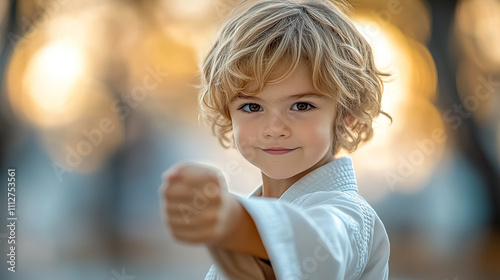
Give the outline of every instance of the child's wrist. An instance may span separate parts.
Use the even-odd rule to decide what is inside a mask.
[[[242,204],[235,197],[229,194],[225,198],[225,205],[221,211],[221,221],[219,235],[210,245],[220,247],[230,247],[230,245],[238,235],[238,230],[244,229],[245,221],[244,222],[245,214],[245,210]]]

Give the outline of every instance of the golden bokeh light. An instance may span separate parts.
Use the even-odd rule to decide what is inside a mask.
[[[78,88],[78,84],[85,79],[86,59],[78,45],[69,38],[51,41],[45,40],[43,32],[38,32],[28,39],[22,39],[22,45],[18,45],[9,63],[7,70],[7,85],[9,102],[16,113],[34,125],[42,127],[50,127],[66,125],[78,117],[82,110],[84,96],[74,95],[74,90]]]
[[[198,20],[204,16],[205,16],[207,12],[214,8],[214,0],[163,0],[161,2],[165,10],[170,16],[178,19],[189,20],[189,21]]]
[[[394,111],[398,106],[399,102],[409,96],[411,66],[408,62],[409,50],[405,39],[395,27],[388,28],[387,26],[383,29],[375,22],[370,19],[370,17],[360,15],[356,18],[357,22],[357,27],[372,47],[376,64],[379,69],[390,74],[391,74],[390,81],[384,85],[384,89],[383,108],[388,111]]]
[[[68,106],[73,93],[79,81],[85,73],[85,59],[81,51],[75,43],[68,40],[61,40],[52,42],[35,53],[26,71],[23,82],[29,96],[34,102],[37,110],[43,115],[54,115],[53,119],[57,119],[74,110]]]
[[[20,114],[33,124],[42,127],[51,127],[67,125],[79,117],[85,108],[86,94],[79,89],[86,78],[86,59],[80,49],[70,40],[55,40],[38,49],[31,55],[26,58],[15,57],[26,52],[23,51],[18,52],[11,62],[9,96],[12,106],[17,109]]]
[[[397,27],[406,36],[410,39],[412,39],[424,44],[428,43],[431,36],[431,25],[432,27],[430,8],[428,2],[423,0],[399,1],[395,1],[391,0],[387,1],[361,0],[356,0],[355,3],[351,2],[355,11],[355,15],[361,14],[368,15],[371,19],[370,21],[374,24],[383,28],[393,26]]]
[[[40,129],[39,132],[41,139],[53,161],[53,168],[58,172],[64,172],[64,170],[68,170],[72,172],[92,172],[97,170],[103,166],[122,144],[125,138],[125,128],[122,120],[123,118],[119,111],[113,110],[113,105],[118,98],[114,98],[106,88],[97,83],[82,85],[82,89],[75,90],[77,94],[85,94],[88,101],[86,107],[93,108],[82,113],[79,119],[73,122],[68,126],[62,126]]]
[[[376,128],[375,135],[368,145],[361,147],[353,156],[355,164],[363,172],[363,178],[359,178],[362,183],[365,177],[368,181],[363,182],[368,186],[373,185],[386,186],[386,188],[372,190],[368,188],[362,191],[371,199],[381,198],[387,191],[410,192],[417,192],[432,173],[433,169],[443,156],[447,138],[441,114],[432,103],[425,99],[412,97],[399,104],[400,113],[393,115],[394,121],[391,126],[380,126]]]
[[[113,40],[109,35],[113,28],[97,28],[103,20],[112,21],[113,1],[107,4],[97,5],[87,9],[83,7],[77,9],[70,3],[65,4],[66,13],[53,13],[46,17],[43,22],[35,22],[32,31],[25,37],[21,39],[12,56],[7,69],[8,77],[7,83],[10,103],[15,113],[34,126],[53,161],[53,167],[59,171],[84,172],[92,172],[102,167],[123,143],[124,137],[123,111],[116,107],[122,102],[119,94],[112,91],[106,81],[108,73],[110,61],[124,55],[131,44],[129,37],[125,36],[116,44],[120,47],[113,48],[109,42]],[[119,11],[123,21],[130,19],[131,9]],[[133,35],[132,29],[128,35]]]
[[[433,58],[429,50],[426,46],[419,42],[411,40],[408,40],[411,50],[408,62],[412,64],[412,74],[410,84],[411,92],[416,96],[420,96],[432,101],[434,101],[436,97],[438,80],[437,73],[437,69]]]
[[[498,47],[500,44],[500,34],[499,30],[500,24],[500,2],[495,0],[461,0],[457,7],[455,21],[455,27],[460,45],[468,57],[474,61],[474,63],[484,71],[498,71],[500,68],[500,50]]]
[[[133,49],[135,56],[128,58],[133,76],[139,81],[141,81],[148,66],[154,68],[158,67],[161,71],[166,73],[163,81],[173,84],[177,84],[186,83],[196,75],[197,69],[196,55],[193,49],[189,46],[185,44],[181,44],[158,30],[150,30],[145,35],[141,44],[136,45]]]
[[[197,113],[196,109],[197,99],[197,91],[194,85],[197,83],[197,68],[196,53],[193,48],[183,43],[177,41],[157,27],[153,27],[145,31],[141,44],[136,44],[132,49],[134,55],[126,58],[126,62],[128,66],[130,79],[125,90],[127,95],[136,87],[144,84],[146,77],[151,75],[155,78],[153,83],[147,87],[147,94],[150,99],[155,101],[150,105],[154,107],[154,111],[159,113],[163,119],[166,117],[189,122],[193,124],[197,122]]]
[[[369,42],[373,50],[376,64],[379,69],[392,75],[384,85],[382,109],[390,114],[394,121],[390,125],[385,116],[381,116],[375,120],[374,125],[376,129],[374,139],[367,145],[362,147],[352,155],[358,168],[362,170],[363,178],[359,178],[361,184],[366,186],[362,191],[367,198],[374,200],[383,198],[389,191],[414,192],[418,190],[432,173],[432,169],[442,157],[446,139],[442,117],[432,102],[436,96],[437,74],[434,62],[427,48],[421,43],[405,37],[397,27],[387,23],[381,25],[369,14],[357,13],[356,19],[358,28]],[[379,186],[387,186],[384,188],[369,188],[374,185]],[[370,177],[368,181],[363,180]]]

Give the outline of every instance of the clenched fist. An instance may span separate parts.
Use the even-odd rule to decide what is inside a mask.
[[[162,204],[161,210],[166,223],[176,240],[192,243],[203,243],[209,245],[216,245],[232,232],[236,224],[235,215],[243,209],[236,198],[228,192],[224,177],[220,170],[210,166],[197,163],[186,162],[174,165],[162,174],[162,184],[159,189],[159,193]]]

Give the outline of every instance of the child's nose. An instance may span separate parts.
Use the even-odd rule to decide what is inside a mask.
[[[282,114],[277,113],[273,113],[266,122],[263,131],[264,137],[271,137],[275,138],[280,137],[286,137],[290,135],[290,129],[288,121]]]

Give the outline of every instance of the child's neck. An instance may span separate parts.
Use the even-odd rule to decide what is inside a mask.
[[[315,169],[336,159],[334,156],[326,156],[310,168],[300,173],[299,173],[292,177],[284,179],[276,179],[268,177],[266,174],[262,173],[263,184],[262,185],[262,197],[273,197],[278,198],[296,182],[304,176]]]

